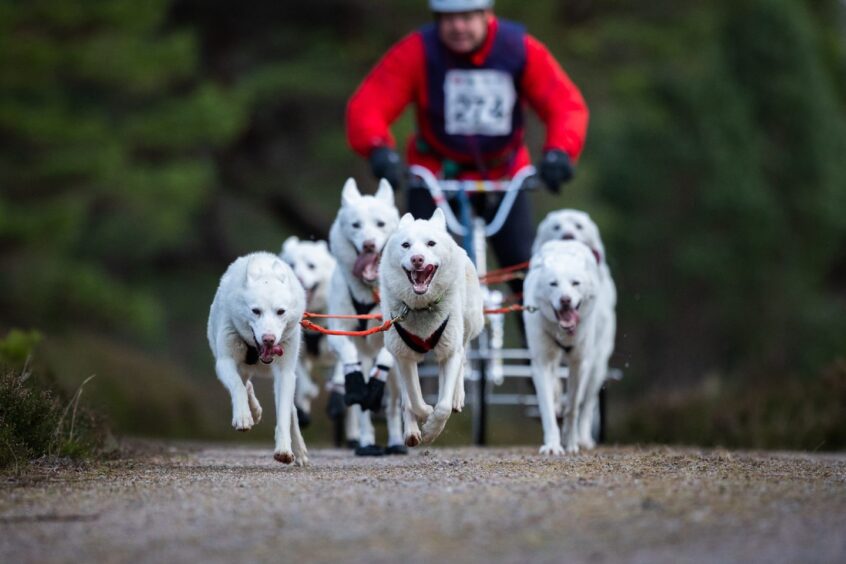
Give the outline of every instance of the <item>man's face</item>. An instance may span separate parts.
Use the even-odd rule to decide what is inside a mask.
[[[475,11],[455,13],[441,13],[436,15],[436,19],[440,38],[449,49],[458,54],[468,54],[479,48],[486,38],[488,24],[488,20],[491,15],[491,10],[475,10]]]

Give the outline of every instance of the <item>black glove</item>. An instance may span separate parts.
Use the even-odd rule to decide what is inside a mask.
[[[402,175],[402,165],[401,160],[396,151],[387,147],[377,147],[370,153],[369,160],[372,173],[378,179],[386,179],[395,191],[399,188]]]
[[[550,191],[556,194],[560,192],[560,185],[572,179],[574,172],[573,166],[569,156],[563,151],[556,149],[551,149],[545,153],[539,166],[539,175]]]

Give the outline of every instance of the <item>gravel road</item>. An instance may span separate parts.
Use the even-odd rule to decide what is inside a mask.
[[[589,454],[555,459],[537,457],[534,448],[421,449],[406,457],[362,459],[340,450],[313,450],[310,468],[285,467],[273,461],[269,450],[215,445],[182,445],[150,444],[128,459],[74,469],[41,467],[25,478],[5,478],[0,487],[0,562],[342,562],[635,562],[846,562],[846,455],[767,453],[649,447],[606,447]]]

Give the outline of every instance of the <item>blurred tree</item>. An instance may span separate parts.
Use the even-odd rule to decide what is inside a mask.
[[[692,9],[670,27],[654,28],[651,42],[626,43],[646,35],[622,24],[612,42],[629,52],[647,49],[628,69],[618,74],[615,97],[626,101],[625,110],[600,118],[601,146],[597,147],[602,168],[597,181],[602,195],[615,212],[609,235],[612,257],[616,257],[621,288],[621,342],[623,355],[647,380],[690,382],[711,368],[723,373],[783,374],[796,370],[810,375],[840,352],[846,331],[844,303],[834,300],[824,282],[846,240],[844,160],[844,113],[830,76],[826,73],[811,16],[799,3],[783,0],[748,0],[717,4],[721,9]]]
[[[0,141],[4,149],[0,157],[0,298],[4,320],[39,326],[85,321],[148,335],[162,328],[162,304],[137,282],[148,275],[150,267],[174,253],[185,256],[221,253],[214,240],[195,228],[216,185],[214,151],[228,142],[243,127],[244,117],[235,95],[199,75],[197,47],[192,31],[168,28],[169,0],[77,2],[38,0],[30,2],[3,2],[0,7]]]

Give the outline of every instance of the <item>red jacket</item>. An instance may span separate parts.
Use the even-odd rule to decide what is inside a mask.
[[[428,104],[426,64],[423,41],[420,31],[415,31],[403,38],[392,47],[364,79],[349,101],[346,114],[347,135],[350,147],[366,158],[374,148],[381,146],[395,147],[396,143],[389,129],[391,124],[411,102],[415,103],[419,120]],[[588,109],[580,92],[541,42],[525,34],[526,64],[519,86],[521,97],[536,112],[547,128],[544,150],[556,148],[564,151],[576,162],[583,148],[588,120]],[[407,147],[406,157],[409,164],[422,164],[437,174],[442,166],[437,155],[420,153],[412,138]],[[486,176],[490,178],[508,177],[520,168],[531,162],[528,150],[523,143],[511,164],[489,171]],[[483,64],[491,48],[498,26],[497,19],[491,18],[486,39],[481,48],[469,57],[474,65]],[[460,176],[469,178],[481,177],[480,173],[469,172]]]

